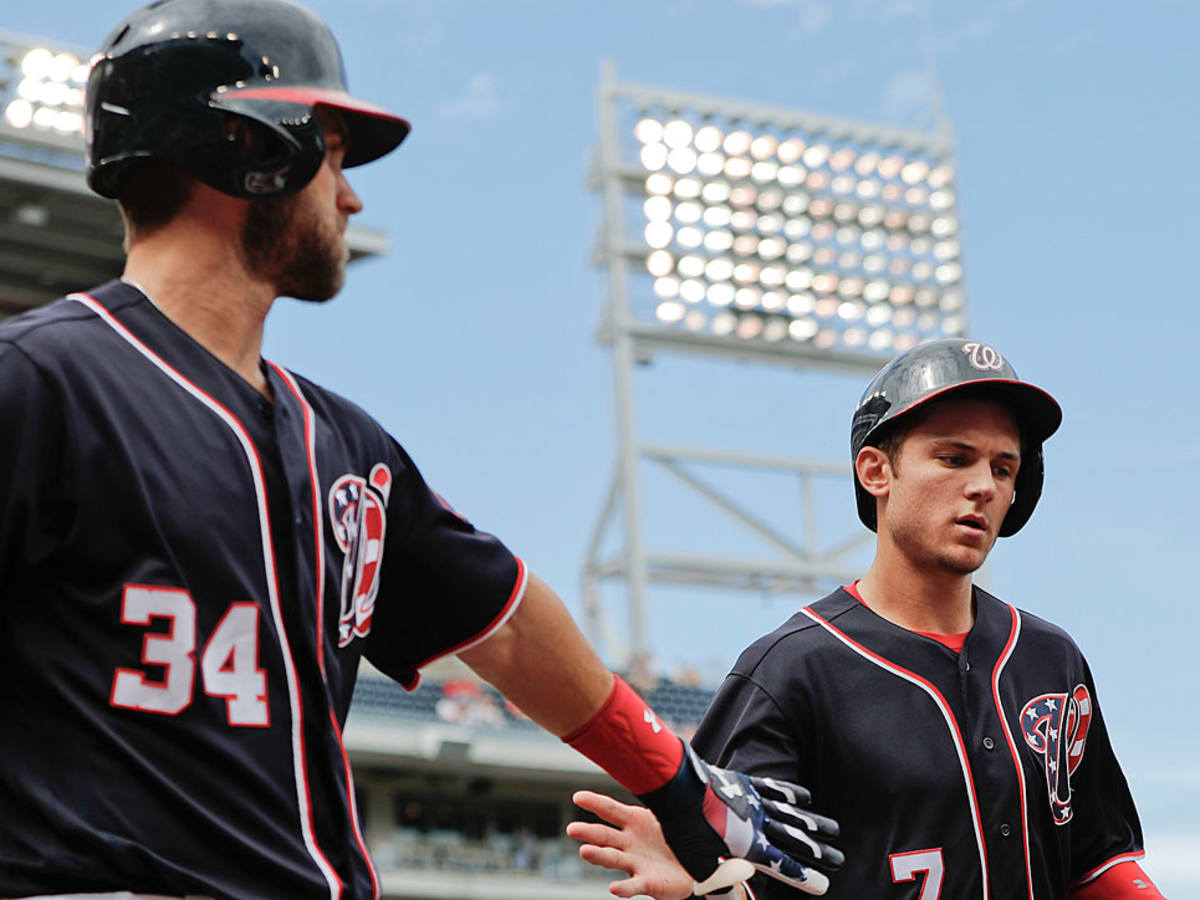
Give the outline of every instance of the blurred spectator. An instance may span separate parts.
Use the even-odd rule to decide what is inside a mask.
[[[438,718],[446,723],[468,726],[498,726],[504,724],[504,716],[496,702],[486,693],[478,682],[462,679],[455,679],[444,682],[442,686],[442,696],[438,701],[435,708]]]

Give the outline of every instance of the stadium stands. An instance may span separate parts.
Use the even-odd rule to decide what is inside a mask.
[[[453,663],[430,669],[416,690],[409,692],[365,666],[356,687],[345,737],[352,761],[369,842],[382,879],[384,900],[602,900],[612,874],[580,863],[575,843],[562,834],[566,823],[582,815],[569,799],[574,789],[591,787],[629,798],[600,769],[534,725],[494,690],[459,664]],[[713,690],[661,679],[641,691],[651,705],[679,733],[690,736],[712,697]]]

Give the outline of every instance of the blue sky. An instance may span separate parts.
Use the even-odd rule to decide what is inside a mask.
[[[597,136],[595,97],[600,60],[613,59],[621,79],[891,124],[928,127],[937,87],[954,132],[971,333],[1002,348],[1021,373],[1055,393],[1065,409],[1064,427],[1047,446],[1047,491],[1032,522],[995,552],[986,577],[998,595],[1068,628],[1089,656],[1110,730],[1142,812],[1150,851],[1147,868],[1171,897],[1200,893],[1200,868],[1183,851],[1200,845],[1196,638],[1200,592],[1187,560],[1196,560],[1195,516],[1200,500],[1200,432],[1195,372],[1200,315],[1186,260],[1194,257],[1198,137],[1195,110],[1197,6],[1183,2],[1065,4],[1004,0],[968,3],[922,0],[674,0],[639,2],[313,0],[342,42],[353,91],[411,119],[414,133],[395,155],[351,174],[367,208],[359,220],[390,235],[391,254],[353,267],[343,296],[321,308],[282,304],[267,327],[267,355],[357,400],[397,434],[435,486],[480,526],[499,534],[578,609],[580,564],[612,470],[614,439],[610,358],[593,340],[605,279],[587,263],[600,205],[583,180]],[[662,360],[639,374],[641,426],[655,440],[844,459],[850,410],[864,383],[752,366]],[[664,667],[690,662],[716,677],[743,646],[788,616],[800,599],[738,598],[674,589],[653,594],[651,634]],[[0,27],[94,47],[113,22],[113,5],[57,0],[6,9]],[[709,510],[655,482],[647,518],[654,535],[675,548],[743,545]],[[760,477],[723,482],[786,527],[800,522],[785,500],[799,494]],[[830,535],[854,529],[848,488],[841,485],[822,502]],[[610,591],[607,604],[618,636],[624,631],[622,598]]]

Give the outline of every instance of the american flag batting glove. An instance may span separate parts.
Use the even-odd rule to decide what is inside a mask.
[[[725,858],[747,859],[756,870],[809,894],[824,894],[829,883],[826,873],[838,870],[845,859],[840,851],[824,842],[838,836],[837,822],[803,809],[811,799],[806,789],[788,782],[753,777],[706,764],[686,744],[682,762],[676,776],[662,787],[638,797],[658,818],[667,842],[681,864],[698,881],[705,881]]]

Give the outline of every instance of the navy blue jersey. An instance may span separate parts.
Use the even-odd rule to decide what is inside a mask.
[[[356,406],[276,366],[264,363],[273,404],[168,320],[135,287],[115,282],[0,324],[0,721],[0,896],[111,890],[238,897],[373,897],[379,885],[366,853],[342,732],[361,655],[411,688],[423,663],[486,637],[510,615],[524,594],[525,568],[498,540],[471,527],[430,490],[401,446]]]
[[[1106,733],[1091,675],[1080,651],[1064,631],[975,588],[976,621],[960,653],[885,620],[843,589],[805,608],[743,653],[713,701],[692,743],[702,757],[749,774],[778,777],[805,785],[813,792],[812,808],[839,821],[847,866],[832,876],[828,897],[852,900],[998,900],[1066,898],[1069,886],[1096,877],[1112,865],[1141,856],[1142,836],[1133,802]],[[794,898],[796,892],[771,879],[756,875],[751,883],[758,898]]]

